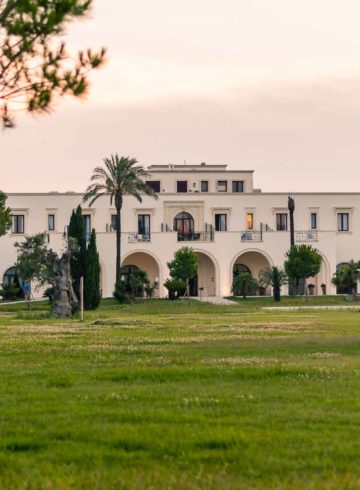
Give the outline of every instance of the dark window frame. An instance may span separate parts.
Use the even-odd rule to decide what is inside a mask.
[[[48,214],[48,231],[55,231],[55,214]],[[51,224],[51,220],[52,218],[52,222]]]
[[[142,213],[137,215],[138,219],[138,234],[144,235],[150,237],[151,229],[151,215],[147,213]],[[148,221],[148,226],[146,225],[146,221]]]
[[[317,213],[315,212],[311,212],[310,217],[310,226],[312,230],[316,230],[318,226],[317,219]]]
[[[188,181],[186,180],[177,180],[176,183],[176,192],[179,193],[188,193]],[[187,190],[184,190],[185,189]]]
[[[232,192],[235,193],[243,193],[244,191],[244,181],[232,181]]]
[[[288,213],[276,213],[276,231],[288,231]],[[283,218],[284,220],[286,222],[283,222]]]
[[[13,214],[12,217],[12,233],[15,234],[24,234],[25,232],[25,215],[23,214]]]
[[[215,231],[226,232],[227,230],[227,214],[225,213],[216,213],[215,216]],[[225,217],[224,222],[222,221],[222,217]]]
[[[209,192],[209,181],[207,180],[201,180],[200,183],[200,191],[203,192]],[[203,184],[205,184],[206,189],[203,188]]]
[[[350,230],[349,219],[349,212],[341,212],[337,213],[337,231],[342,232],[347,232]],[[346,220],[344,219],[345,217],[346,215]]]
[[[147,185],[152,188],[154,192],[159,193],[160,193],[161,189],[161,184],[160,180],[150,180],[145,182],[146,184]]]

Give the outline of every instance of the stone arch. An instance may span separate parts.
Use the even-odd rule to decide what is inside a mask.
[[[203,297],[210,296],[218,296],[220,291],[219,274],[219,266],[217,261],[215,257],[210,253],[202,249],[194,248],[194,252],[198,255],[198,265],[197,288],[205,288],[197,293]]]
[[[161,264],[157,257],[151,252],[146,250],[134,250],[127,253],[122,259],[121,267],[129,265],[133,265],[138,267],[138,268],[147,272],[148,277],[151,282],[158,282],[159,288],[155,291],[154,296],[158,296],[161,295],[162,287],[162,273]]]
[[[254,278],[258,279],[261,271],[269,267],[273,267],[273,260],[267,253],[262,250],[254,248],[248,248],[238,253],[233,259],[231,263],[230,273],[231,283],[232,284],[234,274],[236,270],[236,265],[238,264],[248,269]],[[270,294],[270,288],[268,288],[261,294]]]

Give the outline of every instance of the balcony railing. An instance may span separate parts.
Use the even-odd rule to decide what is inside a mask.
[[[263,233],[262,231],[252,230],[241,231],[241,241],[254,241],[261,242],[263,239]]]
[[[177,240],[180,241],[214,241],[214,232],[212,231],[207,231],[205,232],[189,232],[185,233],[181,232],[178,232],[177,236]]]
[[[295,240],[298,242],[313,242],[318,240],[318,234],[316,230],[303,230],[299,231],[295,231]]]
[[[145,234],[135,233],[137,232],[133,233],[128,233],[128,243],[151,242],[151,234],[149,233]]]

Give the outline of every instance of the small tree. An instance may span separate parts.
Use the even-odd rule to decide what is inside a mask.
[[[20,278],[29,282],[31,293],[31,283],[36,280],[39,286],[49,284],[53,287],[53,295],[52,312],[55,317],[69,317],[78,311],[78,301],[73,289],[70,268],[70,261],[72,253],[71,249],[66,251],[60,255],[46,248],[46,243],[45,234],[37,234],[35,235],[26,237],[24,241],[20,243],[15,243],[18,253],[18,257],[16,265]]]
[[[304,244],[292,246],[286,254],[287,259],[284,264],[285,271],[289,279],[295,281],[296,289],[298,291],[300,281],[302,280],[306,283],[306,279],[310,277],[315,276],[319,273],[321,265],[322,258],[318,250],[309,245]]]
[[[248,272],[241,272],[233,278],[233,283],[232,288],[233,294],[237,296],[242,296],[245,300],[246,296],[256,294],[259,288],[259,282]]]
[[[94,228],[91,234],[89,245],[86,252],[86,259],[84,279],[84,305],[85,309],[92,310],[96,309],[99,306],[101,298],[100,289],[100,269],[99,256],[96,244],[96,233]]]
[[[35,281],[42,282],[46,276],[46,266],[44,260],[46,253],[46,237],[44,233],[40,233],[31,236],[27,236],[23,242],[16,242],[15,247],[17,248],[18,254],[16,265],[17,272],[20,278],[24,281],[28,281],[29,285],[29,298],[31,297],[32,283]],[[29,302],[29,308],[30,306],[30,300]]]
[[[273,290],[274,301],[280,302],[280,295],[281,287],[289,282],[285,271],[278,267],[274,266],[264,270],[260,272],[260,284],[267,286],[272,286]]]
[[[0,237],[4,235],[10,228],[12,223],[11,211],[10,208],[6,207],[6,202],[7,198],[6,194],[0,191]]]
[[[176,299],[185,294],[187,286],[186,282],[182,280],[176,279],[168,279],[164,282],[164,286],[168,289],[169,293],[169,299]]]
[[[74,212],[73,209],[68,228],[68,247],[74,250],[73,251],[70,262],[71,268],[71,274],[73,281],[73,287],[78,299],[80,298],[80,278],[85,276],[86,262],[86,246],[85,233],[81,206],[79,205]],[[75,248],[73,242],[75,242]]]
[[[174,259],[167,264],[169,268],[171,277],[186,282],[186,290],[185,295],[189,296],[189,281],[194,278],[197,274],[198,260],[197,255],[191,247],[183,247],[176,251],[174,255]]]
[[[332,279],[333,284],[344,289],[351,290],[353,299],[356,299],[357,289],[357,282],[359,278],[360,261],[355,263],[353,259],[347,264],[343,264],[336,273]]]

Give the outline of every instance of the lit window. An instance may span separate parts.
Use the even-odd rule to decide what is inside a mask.
[[[253,228],[253,213],[247,213],[246,221],[247,223],[247,228],[248,230],[252,230]]]
[[[349,231],[349,213],[339,213],[337,214],[338,222],[338,231]]]

